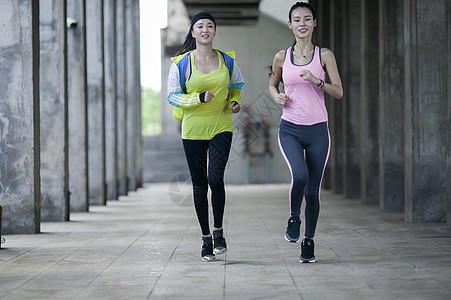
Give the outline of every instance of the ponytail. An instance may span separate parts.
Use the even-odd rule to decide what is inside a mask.
[[[196,49],[196,42],[194,38],[191,33],[192,29],[192,26],[191,26],[189,31],[185,38],[185,40],[183,44],[176,54],[177,56],[183,54],[192,50]]]

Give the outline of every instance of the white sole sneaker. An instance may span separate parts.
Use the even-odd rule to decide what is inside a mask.
[[[300,237],[299,235],[298,239],[294,240],[289,239],[287,236],[287,235],[286,233],[284,237],[287,242],[296,243],[298,243],[300,241]]]
[[[227,252],[227,248],[221,248],[219,249],[215,248],[214,247],[213,252],[215,255],[221,254],[225,254]]]
[[[203,256],[202,259],[204,262],[210,262],[215,261],[215,256],[213,255],[209,255],[207,256]]]
[[[314,263],[316,261],[315,258],[305,259],[301,257],[300,258],[300,262],[303,263]]]

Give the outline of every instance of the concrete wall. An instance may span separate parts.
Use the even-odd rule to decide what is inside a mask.
[[[68,95],[68,102],[70,114],[68,115],[69,129],[69,173],[70,211],[88,211],[89,206],[88,187],[88,157],[87,111],[87,76],[86,55],[86,5],[85,0],[68,0],[67,7],[67,16],[78,23],[68,28],[67,36],[68,54]]]
[[[45,221],[60,221],[69,220],[68,178],[68,121],[67,64],[66,11],[66,1],[48,0],[40,0],[40,83],[41,153],[41,218]]]
[[[36,233],[40,231],[40,160],[39,81],[39,7],[35,1],[0,1],[0,204],[3,208],[2,221],[2,233]]]

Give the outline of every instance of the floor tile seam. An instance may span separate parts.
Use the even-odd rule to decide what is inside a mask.
[[[349,267],[355,275],[356,278],[358,278],[368,286],[371,290],[377,294],[378,294],[377,290],[370,284],[364,275],[359,274],[358,270],[355,269],[352,264],[349,263],[344,259],[324,240],[320,238],[317,238],[323,243],[341,260],[341,262]]]
[[[27,280],[26,280],[20,284],[16,287],[12,289],[6,294],[1,297],[5,297],[7,296],[16,290],[20,289],[20,288],[29,283],[35,279],[42,274],[43,274],[49,270],[53,267],[65,260],[65,259],[73,254],[86,245],[87,244],[84,244],[76,249],[76,250],[70,252],[65,255],[60,259],[49,265],[49,266],[37,273],[33,276]],[[26,251],[29,252],[41,246],[46,243],[41,243],[40,245],[30,249],[30,250]]]
[[[224,259],[223,278],[223,288],[222,299],[224,300],[226,296],[226,284],[227,266],[227,251],[224,255]],[[225,217],[223,221],[223,228],[227,228],[224,231],[228,234],[229,220],[228,215],[228,210],[227,213],[224,214]]]
[[[47,244],[56,240],[58,240],[62,237],[64,237],[67,235],[68,235],[74,231],[72,230],[73,231],[66,232],[56,233],[56,236],[48,240],[40,242],[39,244],[34,246],[15,255],[9,259],[0,263],[0,265],[1,265],[17,258],[42,246],[43,245]],[[1,248],[6,249],[8,249],[8,247],[5,248],[4,246]],[[45,232],[41,232],[37,235],[44,233]]]
[[[136,238],[134,242],[132,243],[127,247],[119,254],[117,255],[115,259],[111,261],[108,265],[91,280],[86,284],[86,286],[81,289],[74,297],[75,298],[79,296],[84,291],[98,278],[111,266],[117,261],[119,257],[132,247],[133,245],[150,231],[150,227],[148,230],[144,232],[137,238]]]
[[[19,289],[23,286],[35,279],[39,276],[68,258],[76,253],[81,249],[85,247],[95,241],[106,235],[109,232],[105,232],[99,236],[90,239],[84,244],[80,246],[76,249],[65,255],[60,259],[51,264],[46,268],[40,272],[36,274],[35,275],[13,289],[7,294],[4,296],[6,296],[15,290]],[[49,242],[43,242],[37,246],[32,248],[25,252],[30,252]],[[64,234],[63,236],[73,233],[73,231]],[[58,238],[55,238],[51,240],[55,240]]]
[[[284,257],[281,252],[277,242],[275,240],[273,236],[272,236],[268,226],[266,223],[264,218],[262,218],[263,223],[275,246],[285,266],[285,268],[289,275],[293,283],[300,298],[300,299],[304,300],[305,299],[302,294],[295,280],[293,275],[290,271],[286,261]]]
[[[172,251],[170,256],[164,267],[161,271],[151,288],[148,294],[146,299],[150,299],[154,290],[156,286],[160,280],[171,260],[181,243],[186,233],[187,233],[195,218],[194,216],[193,216],[190,221],[190,222],[186,227],[177,244],[174,248],[174,250]]]

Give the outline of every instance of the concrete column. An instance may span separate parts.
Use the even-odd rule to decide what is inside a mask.
[[[105,177],[105,100],[104,75],[103,14],[103,0],[91,0],[86,2],[87,32],[87,71],[88,93],[88,136],[89,196],[89,200],[90,204],[102,205],[106,204]]]
[[[329,190],[335,191],[336,181],[336,170],[335,127],[335,117],[334,113],[335,109],[335,101],[329,96],[325,94],[326,107],[328,111],[330,137],[331,141],[330,150],[329,160],[325,170],[324,181],[323,187]],[[324,11],[323,15],[324,21],[322,21],[324,29],[324,33],[327,33],[323,37],[323,45],[334,51],[335,47],[335,41],[334,37],[335,33],[335,26],[333,19],[335,14],[334,10],[335,8],[334,4],[334,0],[327,0],[323,2]],[[333,53],[336,55],[338,53]]]
[[[40,100],[41,136],[41,217],[43,221],[60,221],[69,220],[68,179],[68,119],[67,115],[68,107],[67,80],[67,59],[66,12],[66,1],[48,0],[40,0]]]
[[[116,80],[117,114],[116,116],[117,126],[117,181],[117,188],[118,195],[127,195],[127,187],[126,158],[127,160],[126,143],[125,118],[127,110],[125,104],[125,74],[126,70],[125,65],[125,0],[116,0]]]
[[[451,68],[448,68],[447,78],[448,78],[447,84],[448,104],[448,122],[447,126],[448,130],[447,159],[447,167],[446,200],[446,212],[447,226],[448,232],[451,236]],[[447,35],[447,45],[448,49],[451,49],[451,2],[448,0],[446,9],[447,15],[446,13]],[[450,66],[451,64],[451,55],[450,51],[447,51],[447,65]]]
[[[31,1],[1,0],[0,5],[0,203],[3,208],[1,229],[3,234],[13,234],[36,233],[40,232],[40,124],[39,111],[40,107],[39,90],[39,1]]]
[[[135,49],[135,74],[136,78],[135,83],[136,98],[136,102],[135,144],[135,149],[136,157],[135,161],[136,169],[135,167],[136,186],[137,188],[142,187],[143,183],[143,149],[142,128],[141,95],[141,79],[140,75],[141,71],[140,66],[141,63],[140,58],[140,19],[139,0],[134,0],[133,5],[134,35],[135,41],[134,45]]]
[[[378,114],[379,96],[379,45],[379,37],[378,33],[379,17],[379,5],[378,1],[370,0],[363,0],[361,10],[361,24],[362,32],[361,47],[360,70],[361,81],[360,82],[360,98],[361,108],[360,131],[360,170],[361,181],[360,179],[361,191],[360,195],[362,203],[371,204],[379,204],[379,151],[378,124],[379,118]]]
[[[449,67],[445,53],[449,53],[451,49],[447,47],[448,32],[447,31],[446,16],[447,0],[428,1],[404,0],[405,72],[404,132],[405,136],[405,217],[408,222],[436,222],[445,221],[446,217],[445,209],[446,181],[447,172],[445,163],[446,159],[448,121],[447,88],[447,80],[446,76]]]
[[[343,81],[344,93],[342,104],[343,148],[343,193],[346,198],[360,198],[360,104],[361,100],[360,95],[360,65],[361,25],[361,0],[348,0],[344,2],[344,13],[343,26],[345,26],[342,44],[343,42],[342,64],[344,66],[340,73]]]
[[[115,200],[118,198],[117,183],[117,123],[116,113],[117,109],[116,86],[116,76],[117,72],[116,67],[116,0],[104,0],[104,39],[105,75],[105,139],[106,183],[107,200]]]
[[[126,57],[126,104],[127,108],[126,123],[126,134],[127,156],[127,188],[130,192],[136,190],[137,185],[136,176],[136,155],[135,151],[136,139],[135,133],[136,101],[136,79],[137,81],[135,70],[135,52],[134,48],[135,46],[133,12],[133,0],[125,0],[125,29],[126,35],[125,39],[126,51],[125,49]]]
[[[70,212],[88,211],[89,206],[88,187],[88,158],[87,111],[87,89],[86,66],[86,0],[68,0],[67,6],[68,28],[67,38],[68,40],[68,68],[69,72],[68,77],[69,128],[69,172]],[[70,23],[70,19],[76,20],[76,24]]]
[[[403,6],[401,1],[380,0],[379,5],[379,99],[379,157],[380,163],[379,168],[379,192],[380,206],[383,211],[401,212],[404,208],[404,148],[403,144],[404,94],[404,61],[403,16]]]
[[[328,110],[330,118],[331,150],[332,176],[332,190],[336,193],[344,193],[344,182],[343,178],[344,174],[344,160],[345,154],[344,150],[343,123],[343,100],[337,101],[329,97],[329,108]],[[331,50],[334,52],[339,72],[343,76],[342,80],[345,80],[347,71],[345,61],[345,56],[343,52],[343,40],[345,35],[343,31],[344,27],[344,16],[346,15],[344,11],[345,7],[343,2],[338,0],[331,0],[330,14],[331,38]],[[349,92],[344,89],[344,96]]]
[[[310,2],[316,10],[317,18],[317,26],[315,30],[313,42],[319,46],[328,48],[332,50],[331,43],[331,27],[332,20],[330,16],[331,12],[330,1],[321,1],[315,0]],[[326,167],[325,173],[322,186],[324,189],[331,190],[332,188],[332,178],[333,174],[332,170],[334,165],[335,159],[334,155],[330,155],[328,163]],[[325,93],[325,98],[326,104],[328,111],[333,111],[334,99]],[[329,112],[329,127],[331,127],[333,123],[333,114]],[[331,154],[334,153],[335,150],[331,147]],[[332,139],[332,132],[331,137]]]

